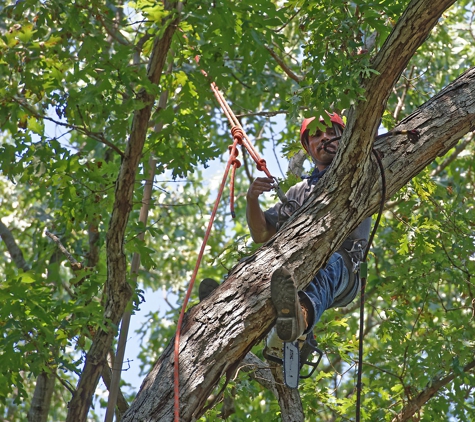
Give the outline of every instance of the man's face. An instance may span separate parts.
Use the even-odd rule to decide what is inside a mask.
[[[324,145],[323,143],[336,136],[335,130],[328,126],[324,132],[319,129],[312,135],[309,135],[308,150],[309,153],[316,162],[321,164],[327,167],[332,161],[339,145],[338,139],[326,145],[326,151],[323,147]]]

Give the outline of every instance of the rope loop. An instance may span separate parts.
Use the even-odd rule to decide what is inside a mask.
[[[231,128],[232,137],[233,136],[241,146],[242,142],[242,141],[244,137],[244,134],[241,128],[237,126],[235,126]]]
[[[265,171],[266,168],[267,170],[266,162],[265,160],[261,158],[261,159],[257,161],[256,166],[259,171]]]
[[[231,165],[236,169],[240,168],[241,167],[241,163],[238,159],[234,159],[233,161],[232,159]]]
[[[232,154],[232,153],[234,146],[235,145],[229,145],[228,148],[229,153]],[[239,155],[239,151],[236,147],[235,150],[234,157],[237,157]]]

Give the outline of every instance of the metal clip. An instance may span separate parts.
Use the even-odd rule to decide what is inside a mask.
[[[360,240],[355,240],[352,244],[351,249],[345,249],[351,259],[352,265],[353,263],[352,272],[354,273],[358,272],[360,265],[361,262],[363,258],[363,252],[365,245],[363,244],[364,240],[362,239],[358,239]]]
[[[286,204],[288,201],[287,197],[278,184],[276,180],[273,186],[275,190],[280,201],[284,204]]]

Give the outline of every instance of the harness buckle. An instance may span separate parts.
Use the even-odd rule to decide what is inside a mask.
[[[343,246],[345,250],[350,258],[352,263],[352,272],[355,273],[359,272],[360,264],[363,259],[364,254],[364,250],[368,242],[364,239],[357,239],[355,240],[349,240],[345,241]],[[351,243],[351,247],[348,249],[345,244],[349,241]]]

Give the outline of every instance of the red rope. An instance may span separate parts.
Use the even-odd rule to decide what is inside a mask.
[[[231,165],[234,159],[235,150],[237,149],[237,142],[235,138],[232,148],[231,155],[228,161],[213,209],[203,241],[200,250],[198,258],[188,288],[179,316],[175,338],[174,359],[174,406],[175,422],[179,422],[179,348],[181,329],[185,312],[196,278],[197,274],[212,227],[217,211]]]
[[[230,184],[231,195],[230,204],[232,217],[235,218],[234,205],[234,178],[236,169],[240,167],[241,163],[237,159],[238,154],[237,145],[241,145],[245,148],[256,163],[257,169],[264,172],[268,177],[273,178],[266,166],[265,160],[261,158],[245,133],[239,121],[215,83],[211,82],[211,88],[219,104],[227,118],[231,126],[231,131],[233,138],[233,144],[230,148],[230,156],[227,163],[223,177],[208,225],[200,250],[198,257],[187,291],[181,310],[177,324],[174,347],[174,414],[175,422],[179,422],[180,411],[179,404],[179,347],[182,324],[185,312],[203,256],[205,249],[217,211],[218,207],[230,169],[232,168]],[[201,71],[206,78],[208,74],[203,70]],[[195,59],[198,64],[199,59],[198,55]]]

